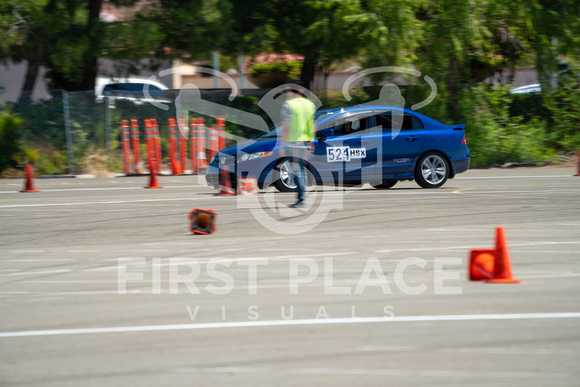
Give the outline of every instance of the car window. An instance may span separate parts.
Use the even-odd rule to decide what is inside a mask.
[[[391,112],[386,112],[376,116],[377,125],[381,127],[384,132],[388,132],[392,131],[394,127],[396,128],[400,128],[400,130],[420,130],[424,129],[423,123],[416,117],[408,113],[404,113],[401,118],[401,114],[394,114]]]
[[[144,91],[146,84],[142,83],[112,83],[106,85],[103,90],[103,95],[115,95],[120,96],[140,98],[145,98]],[[147,85],[149,94],[155,97],[163,97],[165,93],[162,89],[154,85]]]
[[[334,135],[338,136],[356,133],[366,131],[369,127],[369,122],[368,117],[358,114],[360,115],[342,115],[318,125],[316,129],[318,131],[326,129],[333,129]]]
[[[347,118],[340,121],[333,126],[334,133],[339,136],[344,135],[352,134],[364,131],[368,128],[368,118],[362,118],[358,119],[356,118]]]

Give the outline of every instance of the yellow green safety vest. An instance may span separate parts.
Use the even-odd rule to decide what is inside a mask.
[[[315,105],[309,100],[305,98],[295,98],[285,102],[289,105],[291,112],[291,122],[287,142],[309,141],[314,140],[314,130],[313,119],[315,111]]]

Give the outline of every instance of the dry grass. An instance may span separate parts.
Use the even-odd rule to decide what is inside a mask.
[[[115,174],[109,170],[108,165],[109,159],[104,150],[99,150],[84,157],[83,160],[83,174],[87,174],[94,175],[100,178],[107,177],[111,177]]]

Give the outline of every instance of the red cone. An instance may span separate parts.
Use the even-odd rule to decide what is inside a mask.
[[[257,179],[253,178],[239,178],[238,181],[237,187],[238,189],[237,193],[238,195],[247,196],[257,196],[258,192],[258,186]]]
[[[496,227],[496,248],[495,261],[493,267],[493,278],[486,281],[488,282],[495,283],[521,283],[520,279],[514,279],[512,275],[510,259],[505,236],[503,227]]]
[[[170,164],[171,162],[172,175],[182,175],[183,173],[183,171],[179,162],[180,161],[175,160],[171,160]]]
[[[469,271],[469,279],[472,281],[484,281],[494,283],[518,283],[522,280],[512,278],[511,266],[508,249],[503,227],[496,227],[496,245],[494,249],[485,248],[470,250]]]
[[[228,170],[227,167],[225,167],[221,169],[219,187],[220,185],[220,192],[216,195],[219,196],[236,196],[236,192],[232,187],[230,181],[230,175]]]
[[[495,259],[496,249],[472,249],[470,253],[469,270],[469,281],[482,281],[487,280],[493,278],[494,265]]]
[[[144,188],[152,188],[150,189],[157,188],[164,188],[158,184],[155,170],[156,168],[153,161],[149,157],[148,161],[150,173],[150,181],[149,186]]]
[[[24,193],[29,192],[41,192],[34,188],[33,179],[33,168],[31,164],[27,164],[25,170],[26,178],[24,190],[20,191]]]

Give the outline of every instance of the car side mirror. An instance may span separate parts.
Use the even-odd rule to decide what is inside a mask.
[[[325,138],[331,136],[332,136],[335,134],[334,129],[330,128],[326,128],[328,129],[324,129],[318,132],[317,133],[317,137],[321,138]]]

